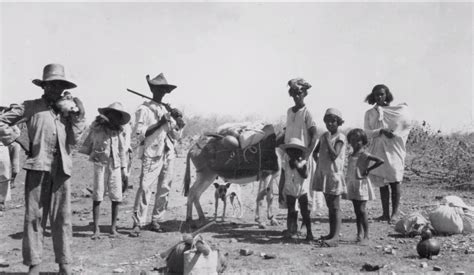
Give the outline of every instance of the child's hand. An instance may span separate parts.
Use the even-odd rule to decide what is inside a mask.
[[[388,138],[393,138],[394,136],[394,135],[391,130],[383,129],[381,129],[380,132],[380,134],[382,134],[386,136]]]
[[[296,166],[296,168],[300,169],[304,167],[307,163],[308,162],[304,159],[302,160],[300,160],[295,162]]]

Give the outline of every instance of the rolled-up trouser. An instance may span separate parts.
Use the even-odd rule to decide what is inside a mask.
[[[72,263],[70,246],[72,239],[71,206],[70,183],[70,177],[63,172],[60,158],[56,156],[56,160],[53,162],[51,172],[27,170],[25,185],[25,208],[24,229],[22,245],[23,263],[28,266],[40,264],[43,247],[44,232],[49,214],[55,259],[56,263],[61,264]]]
[[[111,201],[118,202],[122,202],[122,188],[121,167],[114,168],[113,162],[110,160],[108,164],[94,163],[94,185],[92,197],[93,201],[103,201],[104,195],[107,187],[109,197]]]
[[[152,192],[151,188],[155,184],[157,184],[157,190],[155,193],[155,202],[152,214],[152,221],[160,222],[164,222],[164,217],[168,203],[169,193],[171,186],[173,174],[174,162],[175,155],[169,152],[162,156],[153,158],[148,157],[144,157],[142,161],[142,169],[140,179],[140,184],[136,194],[133,219],[134,221],[134,225],[144,226],[146,222],[148,208]]]

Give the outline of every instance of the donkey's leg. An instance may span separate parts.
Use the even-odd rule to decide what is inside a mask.
[[[273,191],[273,187],[276,182],[279,182],[279,178],[278,176],[276,177],[272,175],[269,176],[270,179],[267,188],[267,193],[266,197],[267,203],[267,217],[270,222],[271,225],[274,226],[279,224],[275,217],[274,217],[272,209],[272,204],[274,196]]]
[[[265,227],[261,221],[260,218],[260,207],[261,207],[263,203],[263,199],[266,195],[267,191],[266,185],[267,187],[266,181],[268,181],[268,176],[264,176],[266,177],[260,179],[259,182],[259,187],[256,200],[255,220],[260,228],[265,228]]]
[[[200,197],[205,190],[211,185],[213,181],[216,177],[215,173],[211,171],[205,171],[207,172],[202,172],[201,175],[202,175],[200,179],[201,183],[196,189],[195,191],[195,195],[194,204],[196,208],[198,214],[199,220],[203,221],[205,218],[200,202]]]
[[[196,179],[192,185],[191,186],[188,193],[187,208],[186,221],[192,221],[193,215],[192,217],[193,208],[193,204],[194,206],[196,200],[198,200],[200,195],[199,190],[204,183],[203,182],[203,173],[201,172],[196,172]]]

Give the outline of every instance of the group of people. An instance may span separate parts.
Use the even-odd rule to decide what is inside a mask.
[[[373,186],[379,187],[383,213],[375,220],[393,222],[399,219],[400,187],[403,178],[404,162],[406,151],[405,146],[410,128],[410,118],[406,104],[390,106],[393,96],[388,87],[381,84],[375,86],[365,100],[369,104],[374,106],[365,113],[364,129],[356,128],[349,131],[346,136],[339,128],[344,122],[341,111],[335,108],[327,108],[323,120],[328,131],[322,134],[318,140],[316,136],[316,124],[304,102],[311,85],[303,79],[297,78],[289,81],[289,95],[293,98],[295,105],[288,109],[284,142],[280,147],[284,150],[282,161],[284,172],[280,180],[279,199],[281,203],[285,203],[288,210],[286,237],[293,238],[297,233],[298,212],[295,207],[298,200],[303,223],[307,229],[306,240],[314,240],[311,228],[310,213],[312,198],[316,192],[323,192],[328,209],[329,223],[329,233],[317,239],[322,247],[338,247],[341,222],[340,202],[341,198],[352,201],[356,218],[356,242],[366,244],[369,238],[368,217],[366,209],[367,201],[376,199]],[[392,213],[389,212],[390,190],[392,201]],[[346,159],[346,152],[350,153]]]
[[[164,96],[174,90],[177,86],[169,84],[162,73],[152,79],[147,75],[146,80],[153,95],[152,100],[145,102],[137,108],[132,130],[130,126],[131,116],[118,101],[99,109],[95,119],[86,132],[85,111],[82,101],[65,91],[75,88],[76,84],[66,78],[64,67],[59,64],[49,64],[44,67],[42,79],[36,79],[32,82],[44,90],[40,98],[3,108],[0,113],[0,138],[2,185],[1,204],[5,201],[7,195],[3,188],[12,184],[18,171],[18,145],[16,141],[20,134],[17,126],[24,123],[29,141],[26,151],[27,157],[23,167],[26,171],[25,190],[25,210],[23,246],[23,263],[29,267],[29,274],[38,274],[42,255],[43,233],[49,216],[56,260],[61,274],[70,274],[72,230],[71,213],[71,198],[72,150],[79,142],[83,133],[88,132],[78,152],[88,155],[94,170],[92,199],[93,219],[93,239],[100,238],[99,220],[101,203],[106,192],[112,202],[111,236],[117,236],[117,217],[129,175],[132,149],[131,138],[139,145],[136,153],[142,164],[140,178],[134,204],[132,237],[138,237],[142,228],[147,225],[147,215],[153,185],[157,186],[150,227],[154,231],[161,232],[168,201],[176,155],[175,144],[180,137],[185,123],[181,112],[162,102]],[[376,85],[366,100],[373,108],[367,111],[365,119],[365,129],[352,129],[346,136],[338,129],[344,121],[341,112],[334,108],[327,109],[324,119],[328,131],[317,139],[316,124],[304,102],[311,85],[301,78],[289,80],[289,95],[293,98],[295,105],[288,109],[284,143],[281,147],[285,153],[282,161],[284,173],[279,187],[280,199],[288,208],[287,233],[290,237],[297,233],[297,200],[307,231],[307,239],[312,239],[310,215],[313,191],[323,192],[329,209],[330,233],[320,238],[325,246],[335,246],[338,242],[341,217],[339,208],[341,197],[352,200],[357,219],[357,239],[362,242],[368,239],[368,228],[366,202],[375,198],[372,184],[380,187],[383,210],[382,220],[394,220],[398,214],[406,137],[408,126],[399,124],[404,113],[404,107],[389,107],[393,97],[387,86]],[[344,174],[347,143],[352,147],[347,170]],[[392,193],[393,212],[389,215],[389,205],[390,189]],[[65,107],[64,100],[69,100],[73,107]],[[370,138],[370,147],[366,148]]]
[[[160,224],[164,219],[173,172],[173,167],[175,156],[175,143],[180,137],[185,124],[181,112],[162,102],[164,96],[174,90],[177,86],[169,84],[162,73],[152,79],[146,76],[153,98],[139,106],[135,114],[134,130],[130,128],[131,115],[125,111],[121,103],[115,102],[106,107],[98,109],[98,114],[86,132],[85,110],[81,100],[72,96],[68,90],[75,88],[76,84],[66,78],[64,67],[59,64],[47,64],[43,70],[43,79],[34,79],[32,83],[44,89],[41,98],[2,108],[0,115],[0,148],[2,155],[0,166],[2,191],[0,196],[2,205],[8,198],[10,186],[18,172],[19,161],[17,144],[20,133],[17,125],[25,123],[29,144],[25,150],[27,157],[23,167],[26,171],[24,235],[22,243],[23,263],[29,267],[29,274],[39,274],[43,242],[43,234],[49,216],[56,263],[59,263],[59,274],[71,274],[70,264],[72,260],[70,245],[72,240],[71,199],[72,149],[78,144],[83,134],[88,133],[78,152],[88,155],[92,163],[94,172],[92,193],[93,231],[92,239],[100,238],[99,220],[101,203],[107,193],[112,203],[111,236],[117,236],[117,217],[129,174],[132,135],[138,143],[138,156],[142,162],[142,168],[134,206],[132,236],[138,236],[142,227],[146,225],[147,209],[150,204],[151,188],[157,183],[157,188],[152,217],[151,230],[162,231]]]

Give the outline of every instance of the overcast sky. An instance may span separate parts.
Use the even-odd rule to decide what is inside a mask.
[[[84,101],[89,121],[97,114],[97,109],[116,101],[122,102],[131,113],[143,100],[125,91],[128,87],[151,96],[145,78],[148,73],[153,77],[162,72],[170,83],[179,87],[163,100],[183,110],[188,115],[200,114],[204,115],[213,114],[238,116],[257,115],[270,122],[281,119],[293,102],[288,95],[287,81],[294,77],[302,77],[312,84],[306,102],[318,125],[323,126],[322,116],[328,107],[341,109],[347,127],[362,127],[365,110],[371,107],[362,101],[375,84],[383,83],[389,86],[395,97],[394,104],[406,102],[417,119],[429,121],[433,127],[449,131],[465,128],[473,122],[473,5],[468,3],[175,3],[1,3],[1,105],[39,97],[43,92],[30,81],[41,77],[44,64],[60,63],[66,66],[66,75],[79,86],[72,93]]]

